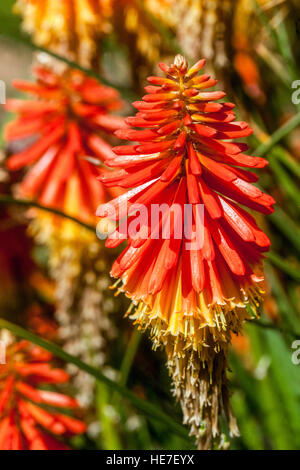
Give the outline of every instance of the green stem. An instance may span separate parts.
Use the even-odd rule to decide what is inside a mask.
[[[126,350],[120,369],[120,377],[119,384],[123,387],[127,386],[127,381],[129,376],[132,364],[140,343],[142,336],[140,332],[135,328],[132,334],[129,342],[126,348]],[[116,406],[120,406],[120,402],[119,397],[118,398],[114,392],[112,399],[112,401]]]
[[[300,253],[300,231],[298,225],[277,205],[274,213],[269,216],[269,220],[279,229],[294,246]]]
[[[278,50],[278,53],[282,56],[285,61],[285,64],[290,76],[291,81],[297,77],[297,72],[295,69],[295,62],[289,44],[285,27],[281,27],[280,31],[278,32],[273,28],[269,19],[258,2],[257,0],[251,0],[253,6],[256,12],[259,19],[268,32],[270,36],[273,40]]]
[[[271,25],[269,20],[268,18],[257,1],[258,0],[251,0],[253,7],[255,10],[259,19],[264,27],[265,27],[269,34],[277,45],[279,50],[281,49],[281,45],[280,44],[279,39],[275,31]]]
[[[266,259],[270,261],[271,263],[282,271],[289,275],[291,278],[299,282],[300,282],[300,272],[298,267],[298,269],[291,266],[275,253],[273,252],[268,253],[268,254]]]
[[[275,147],[276,153],[277,158],[292,172],[299,178],[300,178],[300,166],[298,162],[286,151],[280,147]]]
[[[114,410],[110,403],[110,392],[108,388],[105,384],[98,382],[96,390],[96,403],[97,415],[101,426],[100,441],[100,445],[106,450],[121,450],[122,448],[121,442],[116,428],[118,427],[112,414]],[[112,409],[112,412],[109,411]]]
[[[295,209],[299,211],[300,207],[300,192],[298,188],[297,184],[295,184],[294,180],[289,174],[283,166],[277,157],[277,152],[275,152],[276,148],[274,148],[270,156],[269,161],[270,167],[276,177],[280,187],[281,187],[283,192],[293,201],[295,205]]]
[[[69,354],[54,343],[44,339],[28,331],[21,327],[1,318],[0,321],[0,327],[8,330],[17,336],[27,340],[43,348],[66,362],[76,365],[80,369],[93,376],[98,381],[106,385],[113,390],[119,393],[123,397],[128,399],[138,409],[147,415],[151,419],[157,420],[163,423],[167,426],[168,430],[188,441],[189,439],[186,429],[154,405],[138,397],[128,389],[113,381],[104,375],[97,369],[87,364],[76,357]]]
[[[273,148],[276,144],[290,133],[294,129],[300,124],[300,113],[297,113],[296,115],[283,125],[274,132],[270,137],[255,150],[255,155],[261,157]]]
[[[7,195],[0,195],[0,204],[14,205],[18,205],[26,207],[33,207],[53,214],[67,219],[74,222],[90,231],[96,232],[96,227],[88,224],[76,218],[61,211],[57,209],[45,206],[38,203],[32,200],[22,199],[16,199],[11,196]]]
[[[249,323],[250,325],[255,324],[253,325],[258,326],[265,329],[269,329],[277,331],[281,333],[288,334],[292,336],[296,339],[300,339],[300,333],[297,333],[292,330],[284,328],[282,328],[274,324],[266,322],[262,322],[261,320],[251,320]]]
[[[120,385],[124,387],[126,386],[130,371],[133,361],[138,349],[142,336],[140,332],[136,329],[134,329],[128,345],[126,349],[126,352],[123,359],[120,370],[121,377],[120,378]]]

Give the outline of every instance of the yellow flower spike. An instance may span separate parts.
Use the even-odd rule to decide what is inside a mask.
[[[39,45],[77,61],[83,66],[87,67],[92,64],[96,65],[98,63],[99,51],[99,38],[110,31],[109,19],[111,15],[111,0],[18,0],[15,7],[15,12],[21,14],[23,18],[23,29],[33,36],[33,40]]]

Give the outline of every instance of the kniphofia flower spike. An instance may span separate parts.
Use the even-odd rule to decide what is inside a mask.
[[[107,185],[134,189],[98,208],[98,215],[103,218],[114,211],[117,224],[126,216],[133,222],[137,204],[145,206],[149,215],[154,204],[167,204],[168,208],[154,227],[150,218],[139,217],[140,233],[148,236],[133,236],[121,225],[107,238],[106,246],[115,247],[127,237],[127,246],[113,265],[111,275],[119,280],[119,291],[124,291],[133,301],[129,311],[135,322],[143,328],[149,328],[155,346],[164,345],[168,356],[168,364],[175,386],[175,393],[182,405],[185,423],[190,425],[192,434],[197,436],[200,447],[207,448],[220,431],[218,415],[222,412],[227,416],[232,436],[238,432],[230,410],[226,382],[227,355],[231,332],[240,332],[244,320],[256,314],[264,290],[262,264],[263,254],[271,246],[268,237],[259,229],[253,216],[241,206],[266,214],[271,214],[274,199],[252,184],[259,178],[249,170],[266,167],[266,159],[245,155],[248,145],[232,140],[249,136],[253,130],[244,122],[236,121],[232,103],[218,101],[226,95],[220,91],[204,91],[217,83],[206,74],[198,75],[206,60],[201,60],[190,68],[183,56],[176,56],[174,65],[159,64],[165,77],[150,77],[143,100],[133,103],[139,113],[127,119],[127,124],[144,130],[124,129],[117,131],[117,136],[137,143],[114,148],[115,154],[105,161],[108,166],[122,168],[113,172],[104,172],[100,180]],[[201,229],[203,234],[202,241],[197,248],[187,249],[187,242],[192,239],[191,233],[180,238],[174,236],[174,227],[181,224],[183,233],[184,218],[175,215],[168,240],[158,235],[169,220],[174,204],[181,207],[184,215],[184,205],[190,204],[193,208],[190,232],[197,226],[197,207],[204,207]]]
[[[85,157],[92,157],[101,161],[113,154],[108,140],[119,126],[124,125],[123,119],[111,113],[121,108],[122,103],[116,90],[100,84],[94,79],[86,76],[78,70],[66,69],[61,72],[44,66],[37,66],[35,70],[37,81],[33,83],[18,80],[14,82],[15,88],[33,95],[33,100],[12,99],[7,101],[6,110],[18,113],[19,117],[6,127],[5,135],[7,142],[14,142],[23,139],[28,142],[26,149],[8,158],[7,165],[10,170],[17,170],[24,167],[30,168],[20,187],[20,195],[35,199],[42,204],[60,209],[87,221],[91,220],[100,198],[104,200],[109,197],[101,184],[95,179],[100,170]]]

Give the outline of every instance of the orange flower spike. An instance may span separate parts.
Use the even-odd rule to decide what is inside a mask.
[[[82,421],[51,410],[46,411],[39,406],[43,404],[63,408],[78,409],[78,402],[69,396],[54,391],[40,390],[38,385],[65,383],[69,381],[69,375],[62,370],[51,368],[52,355],[26,341],[21,341],[7,347],[7,363],[0,366],[0,450],[38,450],[55,450],[68,449],[65,445],[56,439],[56,435],[64,437],[85,432],[86,426]],[[44,432],[40,427],[44,428]]]
[[[105,198],[101,184],[95,180],[100,171],[84,158],[88,156],[100,161],[113,155],[109,142],[115,130],[125,125],[123,118],[109,114],[123,106],[117,92],[76,70],[67,69],[60,73],[44,66],[37,66],[34,71],[38,82],[32,84],[22,81],[14,81],[14,87],[37,96],[36,100],[25,101],[21,99],[8,100],[6,107],[8,111],[17,112],[19,116],[16,120],[8,124],[5,131],[6,141],[11,142],[20,139],[30,138],[31,142],[25,150],[11,156],[7,161],[8,168],[13,171],[25,167],[30,169],[21,184],[20,191],[22,196],[33,198],[46,205],[66,210],[69,188],[73,176],[78,183],[79,193],[78,198],[82,206],[75,215],[87,218],[86,209],[90,208],[90,214],[94,213],[99,197]],[[89,186],[89,196],[85,195],[85,185]]]
[[[220,433],[218,416],[223,410],[228,418],[231,436],[238,432],[229,407],[226,377],[228,348],[232,331],[239,332],[245,319],[249,319],[249,308],[256,314],[264,290],[262,265],[263,253],[269,249],[270,241],[257,225],[255,219],[239,204],[269,215],[275,200],[251,184],[257,180],[256,175],[246,170],[250,168],[262,168],[267,165],[266,159],[245,155],[246,144],[231,141],[251,135],[252,130],[246,123],[236,121],[232,103],[218,102],[225,94],[219,91],[205,91],[217,83],[207,75],[198,75],[206,63],[202,59],[189,69],[186,60],[181,56],[176,56],[174,65],[159,64],[166,77],[150,77],[151,86],[146,88],[148,94],[134,104],[138,111],[136,116],[126,119],[128,125],[145,129],[120,129],[116,134],[121,137],[138,143],[113,148],[115,153],[106,160],[106,164],[116,170],[103,172],[100,178],[106,185],[133,189],[108,203],[100,206],[97,212],[99,217],[109,217],[117,222],[116,231],[108,237],[107,247],[117,246],[127,237],[128,245],[112,267],[111,275],[123,282],[118,288],[134,301],[129,310],[132,319],[143,328],[150,328],[154,346],[164,345],[168,356],[168,366],[175,385],[175,394],[180,401],[184,412],[184,422],[189,425],[201,448],[211,447],[213,439]],[[144,205],[148,216],[139,217],[140,231],[134,235],[130,231],[130,222],[134,220],[133,205]],[[168,206],[161,218],[153,224],[152,208],[158,204]],[[192,205],[192,218],[187,222],[184,217],[186,205]],[[166,228],[167,222],[172,226],[168,237],[162,237],[162,229]],[[128,228],[117,224],[127,215],[129,219]],[[188,247],[196,233],[200,235],[196,245]],[[175,236],[174,227],[181,228],[181,237]],[[174,215],[174,205],[181,209],[180,215]]]

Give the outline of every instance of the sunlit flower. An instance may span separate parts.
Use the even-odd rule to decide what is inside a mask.
[[[197,435],[200,447],[210,447],[212,437],[220,433],[218,416],[223,410],[228,418],[231,434],[237,434],[237,429],[229,407],[226,383],[227,351],[232,331],[236,333],[241,330],[243,321],[256,314],[263,291],[262,253],[269,249],[270,240],[258,227],[253,217],[241,205],[265,214],[271,213],[274,200],[252,184],[258,179],[255,173],[246,170],[266,167],[267,161],[261,158],[245,155],[247,144],[232,142],[253,132],[245,122],[235,121],[234,104],[219,101],[226,94],[220,91],[204,91],[217,83],[207,74],[197,75],[206,62],[202,59],[189,69],[186,60],[181,56],[176,56],[174,65],[159,64],[166,77],[149,77],[150,86],[146,87],[147,95],[133,105],[138,109],[137,116],[127,118],[127,124],[144,130],[124,129],[117,131],[117,137],[140,143],[114,148],[115,155],[105,160],[108,166],[122,168],[113,172],[103,172],[101,179],[107,185],[134,189],[98,209],[98,216],[105,217],[115,212],[114,220],[121,222],[126,215],[130,223],[135,219],[136,205],[145,206],[149,215],[155,204],[167,204],[167,209],[154,225],[151,218],[139,217],[139,231],[132,236],[121,224],[108,238],[106,245],[113,248],[127,238],[127,246],[113,266],[111,274],[123,282],[118,289],[134,300],[128,312],[138,325],[149,328],[155,347],[164,344],[168,357],[168,364],[175,386],[175,393],[182,405],[185,422],[190,425],[192,434]],[[174,205],[181,207],[180,215],[174,215],[169,237],[163,238],[161,232],[170,219]],[[183,215],[187,203],[193,208],[187,232]],[[199,245],[188,245],[196,228],[202,235]],[[198,208],[204,206],[204,215],[199,225]],[[175,237],[175,229],[182,227],[181,237]]]
[[[60,368],[55,368],[52,364],[52,355],[44,350],[26,341],[19,341],[8,346],[6,353],[6,364],[0,366],[0,450],[64,450],[69,449],[61,439],[74,435],[83,433],[87,427],[82,421],[64,413],[65,409],[78,410],[78,402],[67,395],[59,393],[48,388],[69,382],[69,375]],[[43,387],[47,384],[47,389]]]
[[[15,11],[23,16],[23,29],[33,36],[34,41],[39,45],[66,56],[77,61],[84,66],[88,66],[92,64],[97,65],[99,58],[99,42],[102,36],[110,31],[109,18],[111,15],[111,0],[18,0],[15,7]]]

